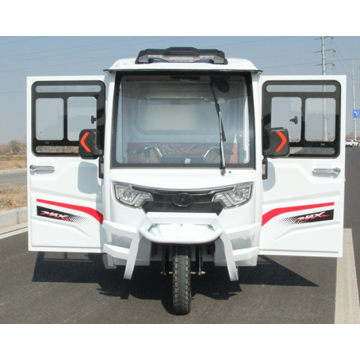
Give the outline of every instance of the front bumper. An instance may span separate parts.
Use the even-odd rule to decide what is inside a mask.
[[[225,260],[229,275],[231,281],[238,281],[238,275],[236,262],[247,260],[257,256],[259,251],[259,247],[250,247],[239,249],[234,249],[233,243],[236,239],[250,237],[260,232],[261,228],[261,224],[254,224],[225,230],[219,221],[217,214],[202,214],[190,213],[186,214],[166,213],[157,213],[153,212],[148,214],[139,228],[132,227],[108,221],[103,222],[104,229],[117,236],[131,239],[130,248],[118,246],[108,243],[104,245],[103,251],[112,257],[118,259],[125,260],[126,264],[124,278],[131,279],[139,249],[141,237],[155,243],[170,244],[168,243],[197,245],[204,244],[220,239],[224,249]]]

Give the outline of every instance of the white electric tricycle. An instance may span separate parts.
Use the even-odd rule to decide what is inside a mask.
[[[152,261],[160,261],[163,275],[171,274],[173,281],[173,308],[177,314],[187,314],[190,310],[191,294],[191,275],[203,275],[207,262],[226,267],[231,281],[238,281],[238,268],[242,266],[256,266],[258,255],[279,255],[337,257],[342,256],[345,158],[345,76],[262,76],[260,71],[248,60],[227,58],[222,51],[187,48],[169,48],[164,50],[148,49],[140,52],[137,58],[122,59],[114,63],[103,76],[29,77],[27,86],[28,150],[29,247],[31,251],[56,252],[106,253],[109,266],[125,266],[124,278],[131,279],[135,266],[149,266]]]

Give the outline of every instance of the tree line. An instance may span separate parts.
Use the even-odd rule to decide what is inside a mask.
[[[1,146],[0,147],[0,154],[3,155],[10,153],[20,153],[25,152],[26,148],[26,144],[25,143],[21,143],[15,140],[13,140],[8,143],[8,144]]]

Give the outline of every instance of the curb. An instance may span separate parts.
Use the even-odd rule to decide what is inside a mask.
[[[23,208],[19,208],[10,210],[1,211],[0,214],[0,228],[6,227],[23,223],[28,221],[28,207],[21,207]]]
[[[5,228],[1,228],[0,231],[0,240],[7,238],[11,236],[17,235],[28,231],[28,223],[26,222],[27,223],[16,224],[18,225],[10,226]]]
[[[26,172],[27,170],[27,168],[20,168],[18,169],[14,169],[0,170],[0,174],[7,174],[11,173]]]

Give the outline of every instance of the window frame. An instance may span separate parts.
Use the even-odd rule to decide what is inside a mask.
[[[341,108],[341,86],[339,82],[335,80],[268,80],[263,83],[262,94],[263,92],[262,111],[262,121],[264,133],[271,128],[271,109],[272,99],[277,97],[290,98],[301,98],[301,119],[298,120],[301,127],[300,136],[300,141],[296,142],[290,142],[290,149],[303,148],[310,148],[314,149],[314,153],[304,154],[306,153],[290,153],[289,157],[306,158],[336,158],[340,155],[341,133],[341,124],[340,120]],[[305,116],[306,112],[306,100],[315,98],[324,99],[335,99],[335,137],[333,141],[310,141],[305,139],[306,125],[306,120]],[[336,90],[327,92],[315,91],[309,91],[305,89],[302,91],[268,91],[267,87],[273,85],[294,86],[334,86]],[[331,154],[325,150],[322,154],[321,149],[335,150]]]
[[[139,71],[135,72],[129,71],[119,71],[116,75],[113,104],[112,127],[111,150],[111,158],[110,167],[111,169],[118,168],[162,168],[160,169],[168,168],[195,169],[193,168],[216,169],[218,165],[208,164],[202,164],[188,165],[184,166],[184,164],[163,164],[159,163],[153,164],[146,163],[142,164],[126,164],[118,162],[116,158],[116,140],[118,121],[118,115],[120,91],[120,84],[123,76],[137,76],[152,75],[156,76],[163,75],[174,76],[178,75],[187,76],[207,76],[224,76],[224,72],[204,71],[165,71],[158,70],[152,73],[148,71]],[[233,71],[229,72],[226,72],[226,76],[243,76],[246,83],[248,102],[250,142],[249,148],[250,150],[250,159],[248,163],[244,164],[226,164],[227,168],[255,169],[256,160],[255,145],[255,122],[254,109],[253,88],[251,72],[240,72]]]
[[[96,118],[102,120],[96,122],[96,126],[104,134],[105,118],[105,84],[99,80],[79,80],[57,81],[37,81],[32,84],[31,91],[31,145],[32,153],[36,156],[50,156],[79,157],[79,152],[66,152],[60,151],[56,152],[44,151],[38,151],[37,147],[78,147],[79,143],[79,140],[68,140],[68,99],[75,97],[94,97],[96,100]],[[62,140],[40,140],[36,138],[36,103],[38,99],[62,99],[64,108],[63,111],[63,130],[64,136]],[[66,86],[99,86],[101,91],[58,91],[37,91],[36,88],[42,86],[57,86],[61,87]]]

